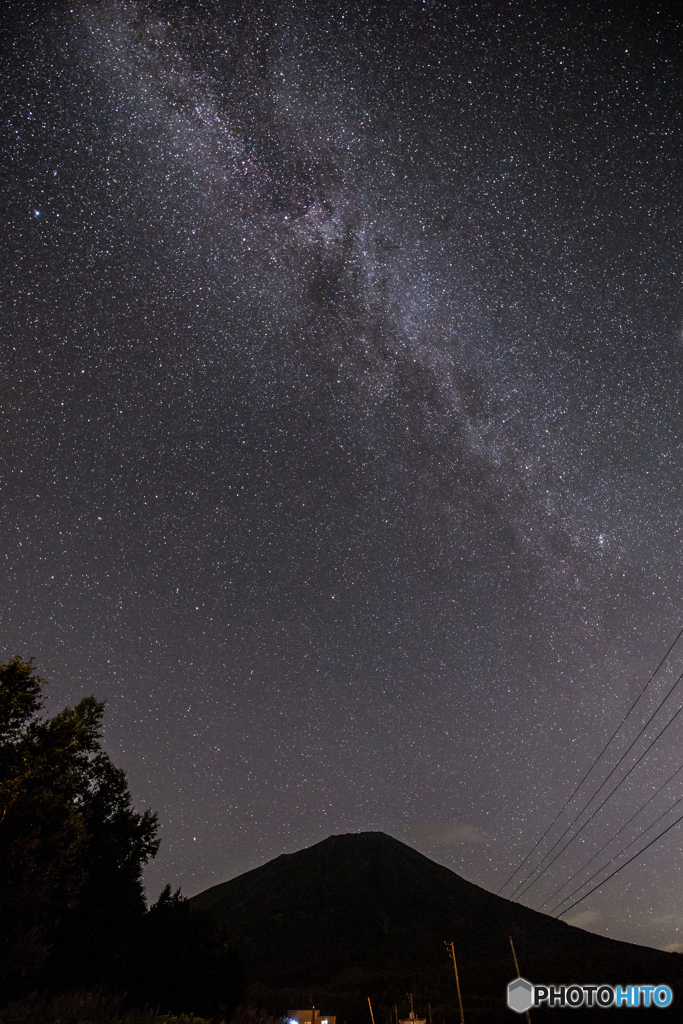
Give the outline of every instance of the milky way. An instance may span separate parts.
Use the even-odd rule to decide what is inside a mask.
[[[105,743],[129,776],[136,802],[160,813],[163,847],[146,880],[153,897],[167,880],[188,894],[332,833],[371,828],[391,832],[482,885],[496,889],[542,833],[608,738],[681,626],[681,205],[680,24],[654,11],[648,19],[515,3],[444,5],[411,5],[78,3],[16,14],[5,43],[10,85],[3,100],[2,645],[6,654],[32,655],[51,685],[51,708],[93,692],[108,702]],[[683,920],[678,866],[682,835],[677,829],[581,907],[580,923],[618,937],[673,947]],[[683,735],[676,721],[601,814],[525,899],[536,906],[608,839],[677,766]],[[682,649],[620,739],[622,752],[683,664]],[[676,779],[651,806],[652,820],[683,792]],[[629,766],[667,717],[647,731]]]

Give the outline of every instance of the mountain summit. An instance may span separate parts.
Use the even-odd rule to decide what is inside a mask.
[[[453,1021],[454,976],[443,942],[454,941],[464,1001],[478,1020],[510,1019],[504,1003],[506,985],[515,975],[508,937],[513,936],[522,974],[535,983],[668,983],[683,995],[683,957],[594,935],[487,892],[397,840],[377,831],[333,836],[309,848],[286,855],[193,897],[190,906],[207,912],[223,926],[240,952],[247,982],[276,1012],[287,1012],[297,1005],[324,1004],[326,1012],[366,1023],[368,994],[376,1001],[378,1011],[389,1016],[396,1005],[400,1014],[408,992],[413,991],[422,1017],[430,1002],[434,1024]]]

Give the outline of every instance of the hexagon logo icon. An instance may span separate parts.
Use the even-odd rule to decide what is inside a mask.
[[[529,1009],[533,1006],[533,987],[530,982],[522,978],[518,978],[508,984],[507,993],[507,1004],[509,1008],[518,1013],[522,1013]]]

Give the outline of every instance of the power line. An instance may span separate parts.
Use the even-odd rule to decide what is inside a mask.
[[[558,846],[590,804],[609,780],[635,745],[683,677],[682,672],[660,702],[629,746],[624,752],[612,769],[575,816],[553,845],[530,872],[517,885],[510,898],[515,895],[518,891],[531,877]],[[532,882],[523,889],[519,896],[523,895],[545,872],[558,857],[555,857]],[[629,772],[614,789],[618,788],[630,772]],[[576,836],[573,836],[563,849],[567,847]],[[585,823],[576,835],[582,831]]]
[[[683,677],[682,672],[652,713],[639,732],[608,774],[579,811],[553,845],[536,865],[515,888],[510,898],[525,884],[562,841],[598,794],[617,770],[663,706],[666,701]],[[520,892],[518,898],[528,891],[549,868],[568,845],[578,836],[585,826],[597,812],[593,813],[562,849],[558,855],[544,867],[542,871]],[[633,769],[631,768],[609,795],[616,791],[625,780]],[[607,802],[603,801],[598,810]],[[642,754],[636,764],[642,759]]]
[[[529,883],[520,895],[520,896],[527,892],[545,873],[580,834],[606,804],[611,797],[621,786],[647,754],[663,734],[683,711],[683,704],[654,738],[623,777],[608,794],[602,802],[589,816],[579,829],[565,844],[548,864],[543,869],[534,880]],[[596,791],[588,802],[574,820],[573,825],[604,785],[607,780],[607,778]],[[660,709],[664,702],[663,700],[658,709],[653,714],[644,728],[647,727],[656,713]],[[674,685],[675,686],[683,677],[683,672]],[[634,742],[642,735],[643,729]],[[631,744],[630,750],[634,744]],[[555,849],[557,842],[553,848]]]
[[[544,906],[564,889],[575,878],[593,862],[628,826],[658,795],[673,779],[676,775],[683,771],[683,765],[680,765],[673,773],[636,811],[628,821],[624,823],[621,827],[598,851],[551,894],[541,906]],[[588,879],[583,884],[587,884]],[[558,906],[562,905],[563,900]]]
[[[606,743],[572,793],[538,841],[499,889],[498,894],[503,890],[530,858],[543,841],[596,766],[640,700],[683,634],[683,627],[651,675],[622,720]]]
[[[629,849],[646,833],[683,801],[683,796],[677,799],[671,806],[645,828],[625,847],[616,855],[619,857]],[[615,857],[603,865],[587,879],[548,912],[551,916],[556,911],[582,888],[589,883],[616,859]]]
[[[683,820],[683,814],[664,830],[637,853],[608,876],[587,893],[574,902],[572,905],[558,915],[558,918],[563,916],[598,889],[604,885],[612,878],[648,849],[668,832]]]

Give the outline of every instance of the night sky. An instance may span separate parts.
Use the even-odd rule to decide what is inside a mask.
[[[7,5],[2,104],[1,657],[31,656],[50,682],[50,712],[91,693],[107,701],[105,745],[128,776],[136,806],[160,813],[162,849],[145,878],[152,900],[167,881],[188,895],[334,833],[384,830],[494,892],[527,853],[582,778],[683,625],[681,488],[683,447],[682,25],[667,6],[641,5],[642,20],[620,5],[499,3],[105,3]],[[683,823],[566,918],[610,936],[683,950]],[[682,714],[570,848],[522,899],[536,908],[614,834],[683,761]],[[596,784],[617,761],[683,667],[683,638],[595,772]],[[683,794],[683,771],[583,874],[591,874]],[[613,777],[616,782],[683,702],[682,681]]]

